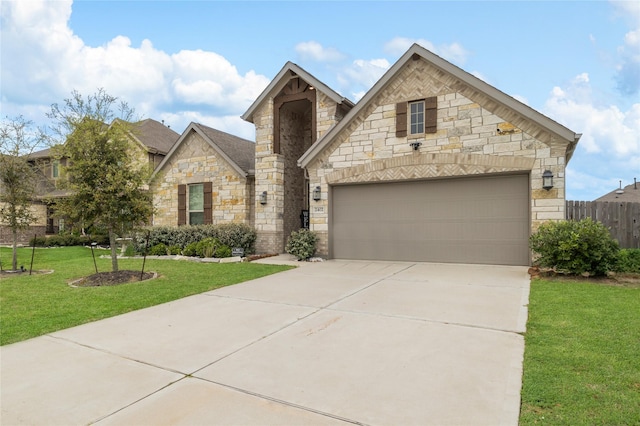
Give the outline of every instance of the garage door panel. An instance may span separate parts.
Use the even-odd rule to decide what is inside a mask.
[[[524,175],[504,176],[427,181],[340,186],[332,188],[332,228],[331,235],[332,255],[337,258],[480,263],[526,265],[529,261],[528,239],[529,235],[529,203],[528,176]]]

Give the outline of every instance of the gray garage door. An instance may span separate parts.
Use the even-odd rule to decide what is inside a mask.
[[[330,240],[332,257],[342,259],[360,259],[520,265],[529,265],[528,239],[529,235],[529,180],[527,175],[500,176],[338,186],[332,187],[332,203]]]

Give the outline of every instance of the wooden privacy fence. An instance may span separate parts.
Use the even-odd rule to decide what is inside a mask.
[[[609,229],[611,234],[619,243],[621,248],[640,248],[640,203],[631,202],[583,201],[566,201],[566,220],[580,220],[589,217],[594,220],[602,223]]]

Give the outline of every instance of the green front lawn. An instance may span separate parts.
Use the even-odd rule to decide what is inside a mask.
[[[292,267],[247,263],[198,263],[187,261],[161,260],[146,260],[145,271],[155,271],[160,275],[157,279],[114,286],[73,288],[68,285],[68,281],[95,273],[91,250],[83,247],[67,247],[63,248],[36,249],[33,270],[54,270],[53,274],[41,274],[13,276],[4,275],[0,276],[0,345],[4,345],[66,328],[147,307],[286,270]],[[121,259],[118,267],[122,270],[141,270],[143,259]],[[99,255],[109,253],[105,250],[96,250],[96,260],[99,272],[109,272],[111,266],[110,259],[100,259]],[[23,248],[18,252],[18,264],[28,269],[31,261],[31,249]],[[11,250],[4,247],[0,249],[0,261],[4,270],[11,268]]]
[[[525,340],[524,371],[520,425],[544,424],[557,425],[640,425],[640,289],[638,285],[625,286],[599,283],[545,280],[533,280],[531,284],[529,318]]]

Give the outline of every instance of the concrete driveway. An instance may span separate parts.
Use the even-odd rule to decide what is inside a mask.
[[[1,348],[0,423],[44,425],[100,424],[105,425],[234,425],[266,424],[293,425],[329,424],[406,425],[516,425],[518,421],[522,367],[529,286],[527,267],[356,261],[331,261],[301,264],[300,268],[51,334]]]

